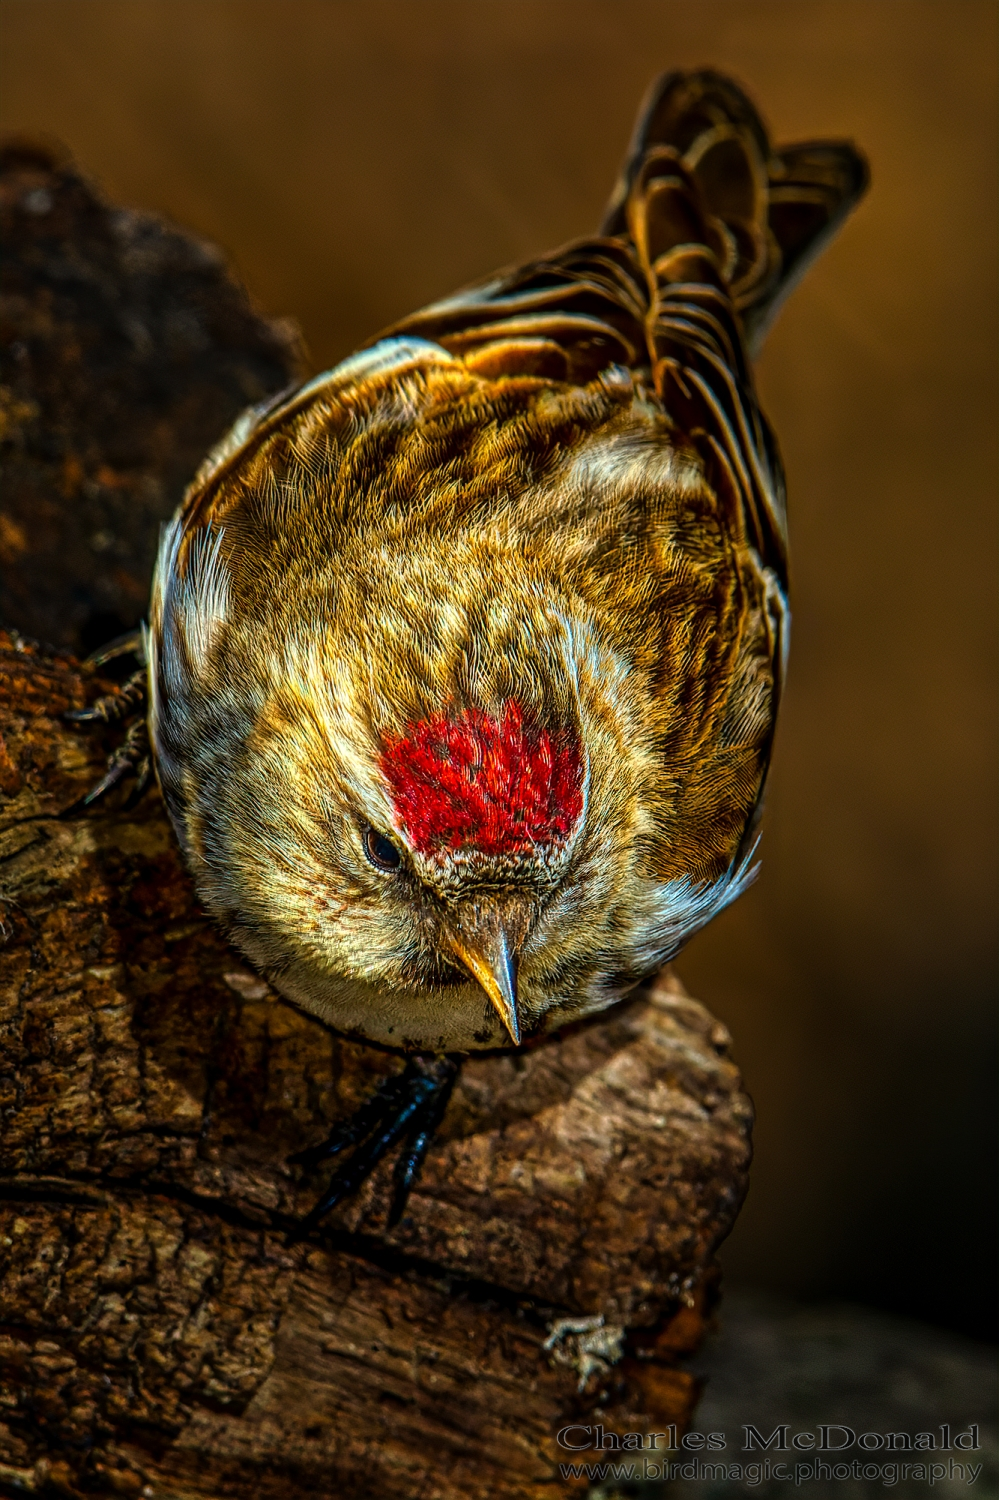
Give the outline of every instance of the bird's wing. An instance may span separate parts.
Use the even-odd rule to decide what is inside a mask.
[[[774,438],[756,400],[747,351],[758,346],[782,299],[864,190],[867,178],[863,158],[848,143],[815,143],[774,151],[754,106],[734,82],[710,71],[667,74],[651,90],[598,237],[577,241],[550,255],[505,271],[394,324],[387,334],[432,340],[487,377],[533,374],[584,385],[613,363],[625,366],[651,385],[668,415],[704,455],[715,483],[730,492],[761,561],[786,585],[786,528],[783,476]]]

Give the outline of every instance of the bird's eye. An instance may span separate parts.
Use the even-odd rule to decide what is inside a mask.
[[[386,837],[373,828],[369,827],[364,832],[363,840],[365,852],[373,865],[380,870],[389,871],[397,870],[401,864],[401,854],[397,847]]]

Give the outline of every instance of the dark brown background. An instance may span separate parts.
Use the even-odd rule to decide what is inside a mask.
[[[115,199],[162,212],[224,245],[265,311],[299,319],[316,369],[330,365],[378,327],[500,264],[547,249],[596,225],[645,85],[663,67],[708,64],[734,72],[755,94],[779,139],[847,134],[870,153],[873,193],[785,310],[760,363],[761,390],[783,445],[791,487],[795,625],[791,675],[770,794],[763,877],[753,892],[692,945],[679,966],[689,986],[732,1026],[759,1116],[753,1191],[724,1256],[730,1279],[808,1295],[854,1297],[983,1334],[992,1331],[992,1039],[995,812],[993,777],[996,5],[975,0],[659,0],[4,0],[0,126],[61,137]]]

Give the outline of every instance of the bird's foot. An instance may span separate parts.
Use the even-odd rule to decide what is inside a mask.
[[[126,724],[125,738],[108,758],[106,773],[93,788],[64,811],[63,816],[69,816],[90,807],[109,792],[130,774],[134,774],[135,783],[126,803],[132,807],[141,797],[151,781],[152,766],[145,712],[147,697],[147,669],[143,666],[128,678],[119,691],[102,696],[87,708],[70,710],[63,716],[73,723]],[[82,665],[85,670],[92,671],[114,659],[130,654],[144,661],[144,645],[141,631],[133,631],[111,642],[91,655]]]
[[[413,1057],[402,1072],[387,1079],[359,1109],[336,1127],[325,1142],[291,1156],[290,1163],[312,1167],[352,1147],[351,1157],[336,1171],[326,1192],[302,1221],[292,1239],[305,1237],[333,1207],[354,1194],[379,1162],[400,1140],[403,1144],[394,1169],[395,1190],[388,1220],[389,1229],[400,1221],[410,1191],[444,1113],[460,1066],[459,1058],[448,1056],[432,1058]]]

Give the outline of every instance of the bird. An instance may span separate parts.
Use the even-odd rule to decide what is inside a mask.
[[[616,1004],[656,972],[752,881],[763,796],[786,663],[789,629],[785,487],[777,443],[757,400],[751,363],[782,301],[867,188],[866,160],[847,140],[776,148],[746,91],[717,70],[668,72],[651,86],[599,232],[457,293],[394,324],[336,367],[248,411],[204,462],[160,541],[142,667],[119,700],[77,714],[98,719],[149,700],[98,792],[142,760],[147,725],[154,773],[202,903],[281,995],[339,1032],[398,1051],[406,1062],[357,1113],[295,1159],[308,1166],[348,1153],[304,1226],[310,1229],[398,1144],[391,1223],[397,1222],[467,1053],[523,1047]]]

